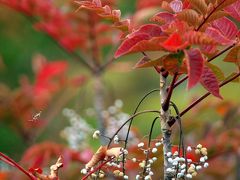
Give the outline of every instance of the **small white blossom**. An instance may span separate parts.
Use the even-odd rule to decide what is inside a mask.
[[[135,162],[138,160],[136,158],[132,158],[132,161]]]
[[[205,162],[205,158],[203,157],[201,157],[200,160],[200,162],[204,163]]]
[[[173,155],[176,156],[178,156],[178,151],[175,151]]]
[[[183,175],[186,171],[186,169],[182,169],[181,172]]]
[[[124,149],[123,152],[126,156],[128,153],[127,149]]]
[[[178,173],[177,176],[177,178],[180,178],[184,176],[184,174],[182,173]]]
[[[151,170],[149,173],[150,176],[154,175],[154,174]]]
[[[157,148],[153,148],[152,151],[152,153],[156,153],[157,152]]]
[[[188,146],[187,149],[188,152],[191,152],[192,151],[192,147],[190,146]]]
[[[194,164],[190,164],[190,167],[195,168],[195,165]]]
[[[172,158],[168,158],[168,161],[169,163],[173,163],[173,159]]]
[[[150,159],[147,161],[151,164],[153,164],[154,161],[151,159]]]
[[[118,135],[115,135],[113,140],[115,144],[119,144],[119,140]]]
[[[101,131],[97,130],[93,133],[93,138],[96,139],[98,139],[100,136],[100,132]]]
[[[181,167],[181,169],[185,169],[186,168],[186,164],[182,164]]]
[[[81,172],[83,174],[87,174],[87,170],[86,169],[82,169]]]
[[[198,149],[201,149],[202,147],[201,143],[200,145],[199,143],[197,146]]]
[[[187,162],[190,163],[192,162],[192,159],[187,159]]]
[[[208,156],[204,156],[204,159],[207,160],[208,158]]]
[[[143,179],[146,180],[150,180],[152,178],[150,177],[152,176],[148,175]]]
[[[140,148],[144,146],[144,143],[142,142],[138,144],[139,149]]]
[[[192,179],[192,175],[191,174],[187,174],[186,176],[187,178]]]
[[[198,165],[197,167],[196,165],[196,170],[198,170],[202,169],[202,166]]]
[[[155,161],[157,160],[157,157],[153,157],[152,160]]]
[[[181,162],[185,162],[185,158],[181,157],[181,159],[180,157],[178,161]]]
[[[178,161],[176,161],[174,160],[172,164],[175,166],[179,165],[178,164]]]
[[[172,153],[171,152],[167,152],[166,156],[167,154],[167,157],[171,157]]]
[[[157,147],[161,146],[162,143],[160,142],[156,142],[158,143],[155,143],[156,148]]]
[[[123,178],[126,180],[128,179],[128,176],[126,175],[125,174]]]
[[[204,168],[206,168],[210,165],[207,163],[208,162],[204,163]]]
[[[139,180],[140,179],[140,175],[138,173],[136,176],[136,180]]]

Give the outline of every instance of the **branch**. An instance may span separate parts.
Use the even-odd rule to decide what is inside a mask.
[[[0,151],[0,156],[4,158],[6,160],[3,162],[7,163],[12,166],[15,167],[21,171],[26,175],[32,180],[36,180],[36,179],[31,173],[27,171],[20,165],[12,159],[6,155],[1,152]]]
[[[201,97],[195,101],[180,113],[180,117],[182,116],[194,107],[203,100],[211,94],[212,93],[208,92]],[[240,76],[240,72],[231,78],[227,80],[222,82],[219,86],[220,87],[221,87],[229,83],[235,79]]]
[[[160,113],[161,121],[160,119],[161,125],[161,129],[163,140],[163,148],[164,166],[164,180],[173,180],[171,179],[175,176],[171,173],[167,172],[167,169],[171,167],[171,163],[168,162],[168,159],[166,155],[169,152],[171,152],[171,146],[172,148],[171,141],[171,130],[169,125],[168,124],[169,119],[170,121],[170,117],[169,110],[166,111],[165,112],[161,106]],[[163,70],[160,74],[160,104],[163,105],[166,100],[167,96],[167,90],[166,83],[167,75],[166,77],[164,72]]]
[[[167,97],[162,105],[162,109],[165,111],[167,111],[169,107],[170,101],[174,87],[174,85],[176,81],[178,73],[175,73],[172,80],[170,87],[169,86]]]

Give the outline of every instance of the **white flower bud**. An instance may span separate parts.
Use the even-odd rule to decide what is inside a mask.
[[[155,161],[157,160],[157,157],[153,157],[152,160]]]
[[[167,154],[167,157],[171,157],[172,153],[171,152],[167,152],[166,156]]]
[[[188,152],[191,152],[192,151],[192,147],[190,146],[188,146],[187,149]]]
[[[156,142],[158,143],[155,143],[156,148],[157,147],[161,146],[162,143],[160,142]]]
[[[205,158],[203,157],[201,157],[200,160],[200,162],[204,163],[205,162]]]
[[[173,159],[172,158],[168,158],[168,161],[169,163],[173,163]]]
[[[139,149],[140,148],[144,146],[144,143],[142,142],[138,144]]]
[[[202,168],[202,166],[198,165],[197,167],[196,165],[196,170],[201,170]]]
[[[201,143],[200,145],[199,143],[197,146],[198,149],[201,149],[202,147]]]
[[[140,175],[138,173],[136,176],[136,180],[139,180],[140,179]]]
[[[152,151],[152,153],[156,153],[157,152],[157,148],[153,148]]]
[[[132,161],[135,162],[138,160],[136,158],[132,158]]]
[[[115,144],[119,144],[119,140],[118,135],[115,135],[113,140]]]
[[[192,175],[191,174],[187,174],[186,177],[187,178],[192,179]]]
[[[87,174],[87,170],[86,169],[82,169],[81,172],[83,174]]]
[[[208,162],[204,163],[204,168],[206,168],[210,165],[207,163]]]
[[[128,179],[128,176],[126,175],[125,174],[123,178],[126,180]]]
[[[95,139],[98,139],[100,136],[100,132],[101,131],[97,130],[93,133],[93,136],[91,136]]]

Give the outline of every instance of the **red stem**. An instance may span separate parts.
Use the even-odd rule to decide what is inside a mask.
[[[21,166],[16,162],[9,157],[4,154],[1,152],[0,151],[0,156],[1,156],[7,161],[3,161],[5,162],[12,166],[17,168],[25,174],[32,180],[36,180],[36,179],[32,174],[27,171]]]
[[[81,180],[85,180],[92,174],[100,169],[106,164],[115,158],[114,156],[110,158],[104,162],[100,164],[95,168],[91,171],[89,173],[88,171],[88,175],[87,173]]]
[[[180,113],[180,117],[182,116],[190,110],[199,103],[211,94],[212,93],[208,92],[195,101]],[[227,84],[235,79],[240,76],[240,72],[231,78],[221,83],[220,83],[219,87],[221,87]]]

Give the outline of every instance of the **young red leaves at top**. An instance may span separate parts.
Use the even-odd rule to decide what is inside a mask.
[[[121,56],[129,53],[145,51],[158,50],[162,50],[162,47],[158,45],[160,44],[158,43],[162,42],[164,38],[165,39],[164,33],[162,31],[160,26],[153,24],[148,24],[141,27],[136,31],[135,31],[127,36],[127,37],[122,43],[117,50],[115,54],[115,58],[117,58]]]
[[[216,77],[210,68],[206,66],[204,66],[200,81],[204,88],[205,88],[213,95],[220,98],[221,100],[222,98],[222,97],[219,92],[219,88],[218,81]]]
[[[187,88],[190,89],[196,85],[200,80],[202,75],[203,70],[204,60],[201,53],[199,49],[189,49],[184,51],[185,53],[186,58],[188,73],[188,81]]]

